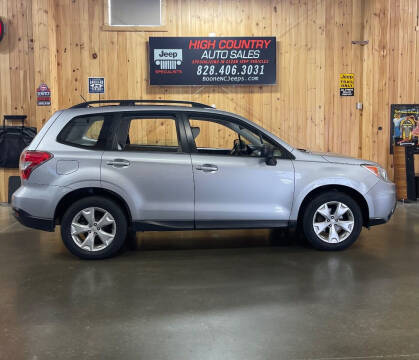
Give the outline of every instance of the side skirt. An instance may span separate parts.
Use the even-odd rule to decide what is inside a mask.
[[[192,221],[157,221],[150,220],[146,221],[133,221],[133,230],[138,231],[171,231],[194,230],[205,230],[216,229],[220,230],[225,229],[253,229],[276,228],[291,227],[297,222],[284,220],[263,220],[249,221],[245,220],[241,221],[231,220],[221,221],[217,220],[199,221],[194,222]]]
[[[157,221],[149,220],[147,221],[133,221],[133,230],[138,231],[172,231],[193,230],[194,228],[194,221]]]

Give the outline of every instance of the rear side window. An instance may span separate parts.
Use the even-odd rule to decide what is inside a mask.
[[[74,118],[66,125],[58,136],[57,141],[69,145],[88,148],[105,148],[107,139],[106,130],[109,126],[109,117],[102,115],[94,115],[90,116],[83,116]]]
[[[136,117],[124,118],[121,125],[117,146],[119,151],[142,151],[147,152],[151,151],[168,152],[181,152],[181,149],[178,138],[176,122],[174,118],[166,116],[159,116],[155,117]]]

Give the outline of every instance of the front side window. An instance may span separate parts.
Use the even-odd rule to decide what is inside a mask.
[[[119,137],[117,146],[119,151],[153,151],[176,152],[180,152],[181,151],[178,138],[175,118],[168,117],[132,117],[123,119]]]
[[[104,126],[106,119],[104,115],[93,115],[91,116],[83,116],[74,118],[66,125],[58,136],[57,141],[70,145],[89,148],[104,147],[107,137],[105,133],[107,128]]]
[[[200,153],[224,155],[262,157],[262,146],[269,146],[273,147],[273,155],[276,157],[282,157],[282,152],[280,148],[258,132],[238,124],[223,120],[216,119],[190,118],[189,121],[197,152]]]

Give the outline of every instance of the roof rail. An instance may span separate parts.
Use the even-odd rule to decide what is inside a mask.
[[[138,103],[143,103],[156,104],[160,103],[165,104],[180,104],[191,105],[192,107],[205,108],[211,108],[211,106],[204,104],[196,102],[189,101],[167,100],[152,100],[148,99],[146,100],[108,100],[88,101],[75,105],[71,107],[72,109],[79,108],[84,108],[88,107],[92,104],[115,104],[121,106],[134,106]]]

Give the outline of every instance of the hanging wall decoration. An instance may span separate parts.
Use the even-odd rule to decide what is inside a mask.
[[[51,104],[51,92],[47,85],[45,83],[41,83],[39,87],[38,87],[36,91],[37,93],[37,105],[40,106],[50,106]]]
[[[4,27],[4,23],[0,17],[0,41],[1,41],[4,35],[5,28]]]

